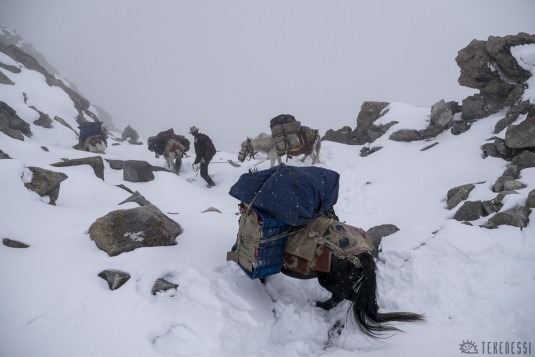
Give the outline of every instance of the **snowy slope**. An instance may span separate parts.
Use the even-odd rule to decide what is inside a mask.
[[[524,230],[506,226],[491,230],[475,226],[465,225],[452,219],[453,212],[446,209],[445,199],[448,189],[467,183],[478,183],[468,199],[489,199],[495,196],[490,187],[507,166],[505,160],[481,157],[480,145],[493,135],[494,124],[503,116],[497,115],[475,122],[470,130],[458,137],[446,132],[433,139],[440,143],[427,151],[420,150],[433,142],[400,143],[387,140],[389,132],[375,143],[384,148],[365,158],[358,156],[361,147],[323,142],[320,166],[337,171],[341,175],[339,200],[334,209],[342,220],[365,229],[382,224],[395,224],[401,231],[384,238],[378,263],[380,307],[385,311],[414,311],[428,316],[425,324],[398,324],[405,331],[378,342],[363,337],[349,321],[339,338],[327,336],[334,323],[347,320],[347,302],[328,312],[315,307],[314,301],[330,297],[315,281],[299,281],[279,274],[268,278],[265,285],[250,279],[232,262],[226,262],[226,253],[234,242],[238,228],[237,201],[228,195],[229,189],[249,167],[269,168],[262,156],[235,169],[225,161],[237,159],[237,152],[218,152],[209,169],[218,186],[208,190],[191,166],[194,157],[185,158],[181,176],[157,171],[155,181],[144,183],[123,182],[122,171],[112,170],[105,161],[105,180],[98,179],[88,166],[57,168],[50,165],[64,158],[77,158],[95,155],[70,148],[77,142],[74,133],[55,122],[52,130],[31,125],[34,135],[22,142],[0,133],[0,149],[13,159],[0,160],[0,238],[16,239],[32,246],[27,249],[13,249],[0,244],[0,357],[105,356],[353,356],[361,352],[371,356],[459,356],[462,342],[472,340],[482,352],[483,342],[530,342],[531,354],[535,349],[535,304],[535,216]],[[184,228],[174,247],[142,248],[112,258],[98,248],[88,236],[88,227],[98,218],[113,210],[137,207],[137,203],[117,204],[130,196],[119,184],[138,191]],[[24,69],[15,80],[35,77],[24,84],[30,98],[48,98],[41,105],[50,114],[72,119],[72,103],[64,94],[44,85],[37,74]],[[62,182],[56,207],[24,186],[31,165],[68,174],[68,179]],[[382,119],[389,122],[394,114],[399,123],[389,130],[423,127],[430,110],[396,102]],[[156,166],[164,166],[163,158],[157,159],[145,147],[121,143],[111,144],[103,158],[145,160]],[[105,281],[96,275],[106,268],[126,271],[133,277],[118,290],[110,291]],[[524,169],[520,180],[529,186],[506,198],[506,208],[525,201],[528,191],[535,189],[535,168]],[[178,290],[152,295],[150,291],[155,280],[162,277],[179,285]],[[1,85],[0,97],[22,107],[19,116],[31,123],[33,113],[25,112],[18,96]],[[287,164],[299,166],[311,164],[293,159]],[[216,207],[223,213],[201,212],[210,207]],[[205,129],[207,135],[220,129],[216,126]]]

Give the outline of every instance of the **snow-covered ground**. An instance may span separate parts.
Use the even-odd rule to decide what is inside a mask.
[[[328,142],[322,143],[321,166],[340,173],[340,193],[335,209],[341,220],[364,229],[383,224],[395,224],[401,230],[383,239],[379,261],[379,301],[382,311],[410,311],[425,314],[428,321],[422,324],[397,324],[403,331],[379,342],[366,338],[348,321],[339,338],[327,336],[336,321],[347,322],[347,302],[328,312],[314,306],[314,302],[330,295],[314,281],[299,281],[279,274],[269,277],[265,285],[249,279],[235,263],[226,261],[226,253],[234,243],[238,227],[238,203],[227,191],[252,165],[265,170],[269,164],[262,155],[236,169],[225,160],[237,160],[237,152],[218,152],[209,170],[217,186],[210,189],[192,168],[193,155],[185,159],[180,177],[168,172],[155,172],[156,180],[145,183],[124,182],[122,171],[111,169],[106,161],[104,181],[96,177],[89,166],[62,167],[49,166],[63,158],[77,158],[95,155],[70,148],[77,142],[75,133],[55,122],[52,130],[32,125],[33,137],[20,142],[0,133],[0,149],[13,159],[0,160],[0,238],[11,238],[31,245],[29,249],[13,249],[0,244],[0,357],[114,356],[354,356],[359,353],[371,356],[459,356],[461,346],[473,341],[480,353],[493,354],[493,343],[521,343],[535,353],[535,216],[524,230],[506,225],[493,230],[478,227],[486,218],[469,226],[451,219],[455,210],[446,210],[446,191],[461,184],[478,183],[468,199],[483,200],[494,198],[491,186],[508,164],[498,158],[483,158],[480,146],[490,138],[502,113],[475,122],[469,131],[457,137],[446,131],[431,142],[400,143],[387,140],[389,132],[373,144],[385,147],[368,157],[359,157],[360,146],[349,146]],[[138,207],[135,203],[118,204],[131,195],[118,184],[136,190],[184,228],[175,246],[139,249],[113,257],[98,249],[88,234],[89,225],[112,210]],[[69,175],[62,183],[56,206],[24,187],[32,165]],[[424,127],[430,110],[394,102],[382,121],[399,120],[390,130]],[[156,166],[165,165],[143,146],[111,142],[104,158],[145,160]],[[40,93],[46,90],[50,98],[40,105],[52,116],[73,117],[63,93],[51,94],[46,87],[34,87],[34,92],[28,91],[28,101],[39,104]],[[535,189],[535,168],[523,169],[521,180],[528,187],[506,197],[504,209],[523,204],[529,191]],[[124,286],[112,292],[97,274],[108,268],[128,272],[132,277]],[[22,99],[6,92],[10,86],[0,86],[0,96],[10,101],[29,124],[36,119],[34,111],[24,111]],[[161,277],[179,285],[178,289],[151,295],[152,283]],[[220,129],[217,125],[202,130],[209,135]],[[310,165],[292,158],[288,165]],[[201,213],[211,206],[222,211]],[[420,150],[436,141],[440,143],[428,150]],[[7,72],[14,80],[26,78]],[[20,76],[36,75],[22,71]]]

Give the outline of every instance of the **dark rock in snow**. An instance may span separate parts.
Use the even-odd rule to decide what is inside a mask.
[[[61,182],[68,178],[67,174],[52,171],[44,169],[37,167],[29,167],[29,169],[32,173],[32,177],[31,182],[25,183],[25,187],[37,193],[41,197],[45,196],[49,196],[51,205],[55,205],[59,195],[60,187]]]
[[[370,252],[374,257],[378,256],[380,249],[380,245],[383,238],[396,232],[400,230],[398,227],[392,224],[385,224],[377,226],[372,227],[366,232],[366,236],[372,243],[374,249]]]
[[[123,180],[131,182],[148,182],[154,180],[153,167],[148,162],[139,160],[128,160],[124,162],[123,175]]]
[[[51,164],[51,166],[58,167],[67,167],[83,165],[87,165],[91,166],[96,176],[104,181],[104,166],[103,161],[101,156],[92,156],[94,157],[89,157],[77,159],[67,159],[61,162]]]
[[[449,190],[447,194],[447,209],[450,210],[457,206],[461,202],[467,199],[471,191],[475,188],[475,184],[465,184],[467,185],[458,186]]]
[[[454,215],[453,219],[460,221],[470,221],[478,219],[483,215],[483,209],[481,201],[466,201],[457,211]]]
[[[155,282],[151,290],[152,295],[156,295],[159,291],[160,292],[166,291],[172,289],[177,289],[179,285],[177,284],[172,283],[162,278],[158,278]]]
[[[143,247],[170,246],[176,244],[175,238],[182,233],[182,229],[179,224],[165,215],[156,207],[152,205],[148,205],[131,209],[119,210],[113,211],[98,219],[90,226],[89,231],[90,238],[95,242],[98,248],[106,252],[110,256],[114,256]]]
[[[29,248],[30,246],[24,243],[14,240],[8,238],[4,238],[3,241],[3,245],[4,245],[11,248]]]
[[[529,221],[530,208],[524,207],[518,207],[506,211],[497,213],[496,215],[490,218],[486,224],[482,225],[482,227],[489,228],[496,228],[501,225],[508,225],[517,227],[522,228],[526,227]]]
[[[110,290],[115,290],[119,288],[130,279],[130,275],[127,273],[121,271],[115,270],[105,270],[100,273],[97,275],[107,281],[109,286]]]

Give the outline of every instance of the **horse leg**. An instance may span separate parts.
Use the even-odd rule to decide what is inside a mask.
[[[182,157],[181,153],[177,153],[176,159],[175,160],[175,164],[174,166],[175,172],[178,176],[182,165]]]

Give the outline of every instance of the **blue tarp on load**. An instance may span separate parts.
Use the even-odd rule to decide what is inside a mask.
[[[228,194],[247,204],[251,204],[253,199],[252,207],[265,211],[285,223],[292,226],[298,226],[306,224],[320,213],[325,213],[337,202],[339,186],[339,174],[334,171],[318,167],[297,167],[281,164],[270,169],[252,173],[243,174],[231,188]]]

